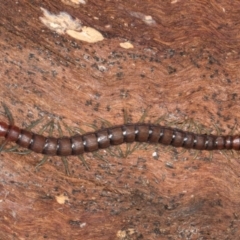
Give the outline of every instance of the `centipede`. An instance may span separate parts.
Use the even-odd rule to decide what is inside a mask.
[[[178,148],[213,151],[214,150],[240,150],[240,135],[224,135],[202,134],[181,130],[177,128],[167,127],[158,124],[138,123],[125,124],[101,129],[95,131],[82,134],[78,134],[68,137],[65,136],[61,137],[51,137],[53,136],[46,137],[40,134],[35,133],[26,129],[22,129],[12,124],[8,124],[4,122],[0,122],[0,136],[5,139],[5,143],[14,142],[21,147],[43,155],[58,156],[62,156],[81,155],[87,152],[93,152],[101,149],[105,149],[111,146],[126,143],[140,142],[143,143],[169,145]]]

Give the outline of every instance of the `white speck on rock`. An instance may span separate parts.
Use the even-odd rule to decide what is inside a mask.
[[[130,12],[131,17],[132,16],[140,19],[144,22],[149,25],[155,25],[156,23],[156,21],[151,17],[153,16],[142,14],[144,13],[136,12]]]

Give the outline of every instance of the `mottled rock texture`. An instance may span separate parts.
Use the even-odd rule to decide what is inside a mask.
[[[26,128],[33,121],[43,116],[44,120],[35,127],[33,131],[39,131],[43,125],[52,120],[71,127],[81,127],[87,131],[92,130],[91,126],[96,125],[99,129],[103,124],[100,117],[114,125],[124,123],[124,110],[132,122],[138,122],[144,110],[148,109],[144,122],[154,122],[162,115],[164,124],[174,124],[189,130],[188,125],[193,126],[194,131],[217,133],[218,130],[223,134],[239,132],[240,103],[240,70],[239,66],[240,46],[240,6],[238,1],[214,0],[179,1],[129,0],[110,1],[100,0],[96,1],[90,0],[83,4],[76,4],[79,1],[36,0],[32,1],[0,1],[0,101],[5,102],[13,114],[16,126]],[[89,169],[76,157],[68,157],[70,176],[65,175],[63,164],[60,157],[50,157],[46,163],[36,171],[34,166],[42,160],[42,155],[33,153],[20,155],[9,152],[1,152],[0,160],[0,239],[137,239],[240,239],[240,180],[239,176],[240,164],[237,154],[225,156],[225,152],[213,152],[212,158],[207,151],[197,154],[193,151],[184,152],[167,147],[142,145],[126,157],[112,156],[107,152],[99,151],[103,159],[88,153],[84,157]],[[66,34],[59,34],[46,27],[40,20],[43,15],[41,7],[54,14],[65,12],[75,19],[79,19],[83,25],[96,29],[104,36],[104,40],[96,43],[82,42]],[[119,44],[130,41],[134,48],[124,49]],[[7,121],[6,117],[2,116],[2,120]],[[58,135],[56,130],[52,135]]]

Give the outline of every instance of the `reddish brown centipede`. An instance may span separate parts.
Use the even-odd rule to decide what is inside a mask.
[[[60,156],[79,155],[83,154],[85,152],[91,152],[106,148],[112,145],[119,145],[123,143],[141,142],[156,143],[167,145],[171,145],[175,147],[181,147],[189,149],[204,150],[220,150],[227,149],[240,150],[240,136],[229,136],[231,135],[222,136],[203,134],[197,134],[173,128],[150,124],[127,124],[103,129],[81,135],[75,135],[71,137],[62,137],[58,138],[50,137],[45,137],[41,135],[33,133],[27,130],[21,129],[13,125],[9,125],[3,122],[0,122],[0,137],[4,137],[6,142],[10,141],[15,142],[20,146],[45,155],[56,155]]]

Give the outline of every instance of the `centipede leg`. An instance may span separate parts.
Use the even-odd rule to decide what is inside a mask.
[[[42,129],[39,131],[42,133],[46,131],[47,129],[50,137],[51,136],[52,136],[54,129],[54,122],[52,119],[51,121],[44,125]],[[61,157],[61,159],[63,163],[65,170],[65,172],[69,177],[70,173],[68,166],[68,163],[66,157]],[[48,159],[48,156],[45,155],[40,162],[36,165],[35,169],[38,170],[38,168],[45,164]],[[60,135],[62,135],[62,131],[59,124],[58,125],[58,131]]]
[[[48,158],[47,156],[44,156],[40,162],[35,166],[35,169],[38,170],[41,166],[45,164]]]
[[[25,155],[31,153],[32,151],[30,150],[18,151],[19,147],[20,146],[16,145],[12,147],[4,150],[4,152],[9,152],[21,155]],[[30,130],[36,126],[41,122],[43,118],[41,118],[37,119],[38,120],[32,122],[26,129],[26,130]],[[50,125],[49,124],[49,123],[45,125],[44,126],[43,128],[46,128],[46,126]],[[38,132],[39,133],[42,131]]]
[[[109,163],[109,161],[107,160],[98,153],[96,152],[94,152],[93,155],[94,157],[99,159],[105,162],[105,163]]]
[[[161,124],[159,123],[166,119],[167,115],[168,114],[163,114],[165,115],[160,116],[158,119],[153,122],[153,124]]]
[[[52,119],[51,121],[50,121],[42,127],[40,131],[38,132],[41,134],[49,129],[49,135],[52,135],[54,127],[54,123]],[[45,155],[41,160],[35,167],[36,170],[38,170],[41,166],[45,164],[48,159],[48,156]]]
[[[6,105],[5,103],[1,102],[1,103],[3,107],[4,111],[3,115],[7,117],[10,124],[14,124],[14,120],[12,115],[9,109]],[[6,140],[4,140],[0,146],[0,152],[6,152],[6,149],[3,148],[7,145],[8,141]]]
[[[70,172],[69,170],[67,158],[64,156],[62,156],[61,159],[64,166],[66,175],[70,176]],[[63,135],[63,132],[60,124],[59,123],[58,121],[57,124],[57,129],[60,137],[64,136]]]
[[[126,143],[126,151],[125,149],[124,154],[122,150],[121,151],[120,155],[117,157],[121,157],[125,158],[135,151],[135,150],[139,149],[140,146],[144,146],[144,143],[134,142],[136,143]],[[147,108],[147,109],[143,111],[143,113],[138,121],[138,123],[143,123],[146,117],[149,110],[149,108]],[[124,109],[124,123],[127,124],[129,123],[129,117],[127,112],[128,111]]]
[[[41,122],[42,122],[43,118],[43,117],[42,117],[38,119],[37,120],[32,122],[26,129],[26,130],[30,130],[36,126]]]
[[[11,112],[5,103],[2,102],[2,105],[4,110],[4,114],[8,119],[10,125],[14,125],[14,120]]]
[[[127,156],[133,152],[131,148],[131,144],[129,143],[127,143],[126,146],[125,157],[124,155],[125,159]]]
[[[186,129],[187,131],[191,131],[193,127],[193,123],[191,119],[188,119],[184,121],[183,120],[182,127],[179,127],[182,129]],[[185,154],[188,150],[184,148],[181,149],[181,151],[180,149],[178,154],[181,155]],[[185,128],[184,127],[185,125]]]
[[[123,109],[124,123],[125,124],[129,123],[128,122],[128,115],[126,109]]]
[[[183,150],[179,151],[178,155],[179,153],[179,156],[185,154],[187,150],[185,149],[181,149]]]
[[[211,151],[209,155],[209,160],[212,161],[213,157],[213,152]]]
[[[117,158],[121,157],[121,159],[124,155],[121,148],[119,146],[115,146],[114,150],[112,150],[112,148],[105,149],[109,154],[110,156],[119,157]],[[103,126],[112,127],[112,124],[108,121],[102,118],[100,118],[101,122],[101,123]],[[99,155],[95,155],[98,153],[93,153],[93,156],[98,156],[96,157],[106,162],[108,162],[108,161],[104,159],[104,158]],[[86,125],[92,127],[94,130],[95,128],[95,126],[91,125]],[[96,129],[98,129],[97,126]],[[82,161],[82,156],[81,159]]]
[[[195,149],[195,153],[193,159],[196,160],[200,151],[196,151]]]
[[[64,164],[65,172],[69,177],[70,175],[69,169],[68,167],[68,163],[66,157],[61,157],[63,164]],[[38,170],[39,168],[40,167],[45,164],[48,159],[48,156],[44,156],[40,162],[35,166],[35,169]]]
[[[149,108],[151,107],[146,108],[143,112],[143,113],[138,122],[141,123],[143,123],[145,119],[146,118],[149,111]]]
[[[4,140],[2,144],[0,146],[0,152],[3,152],[4,149],[4,153],[5,152],[4,148],[8,142],[7,140]]]
[[[226,159],[230,163],[232,160],[231,159],[233,158],[229,158],[228,153],[228,151],[221,150],[220,152]],[[239,177],[240,176],[238,170],[235,169],[237,168],[233,168],[232,165],[233,164],[229,164],[228,166],[235,174],[235,175]],[[233,153],[237,151],[232,151],[231,150],[232,154],[235,154]],[[239,156],[237,153],[238,157],[237,159],[239,160]]]
[[[12,115],[9,109],[5,103],[1,102],[1,103],[3,107],[4,111],[3,115],[7,117],[9,122],[9,123],[13,125],[14,124],[14,120]],[[4,151],[5,153],[6,149],[5,151],[4,148],[7,144],[9,142],[6,140],[4,140],[2,144],[0,146],[0,152],[3,152]]]
[[[221,155],[223,155],[226,159],[227,160],[229,161],[231,157],[230,155],[229,157],[229,153],[231,153],[233,155],[234,155],[234,151],[230,150],[231,151],[220,150],[222,151],[219,151]]]
[[[230,132],[229,135],[234,135],[234,131],[236,130],[238,124],[237,123],[236,121],[234,125],[234,126]]]
[[[86,169],[89,170],[90,170],[90,168],[85,159],[82,155],[78,155],[80,156],[77,156],[81,161]]]
[[[119,146],[115,146],[114,151],[110,148],[105,150],[111,155],[109,156],[111,156],[119,158],[123,158],[124,156],[124,154],[122,150]]]
[[[61,159],[64,165],[65,171],[65,172],[69,177],[70,175],[70,170],[69,172],[68,162],[66,157],[61,157]]]
[[[141,143],[138,142],[134,144],[128,143],[127,142],[127,147],[125,152],[125,156],[123,157],[126,157],[133,153],[135,150],[139,149]]]
[[[230,152],[233,157],[234,158],[235,158],[239,159],[240,155],[239,157],[239,151],[232,151],[234,150],[230,151]],[[235,155],[236,153],[236,157]]]
[[[76,131],[80,133],[83,134],[85,133],[85,131],[79,128],[74,128],[74,130],[77,130],[75,131],[73,131],[73,129],[69,127],[63,120],[62,122],[63,124],[65,129],[69,132],[70,135],[76,134],[76,132]],[[79,155],[78,157],[77,155],[78,159],[80,159],[84,166],[87,170],[90,170],[90,168],[85,159],[83,155]],[[61,137],[63,134],[60,124],[58,122],[58,129],[60,132],[59,131]],[[64,169],[67,171],[70,171],[66,169]]]

